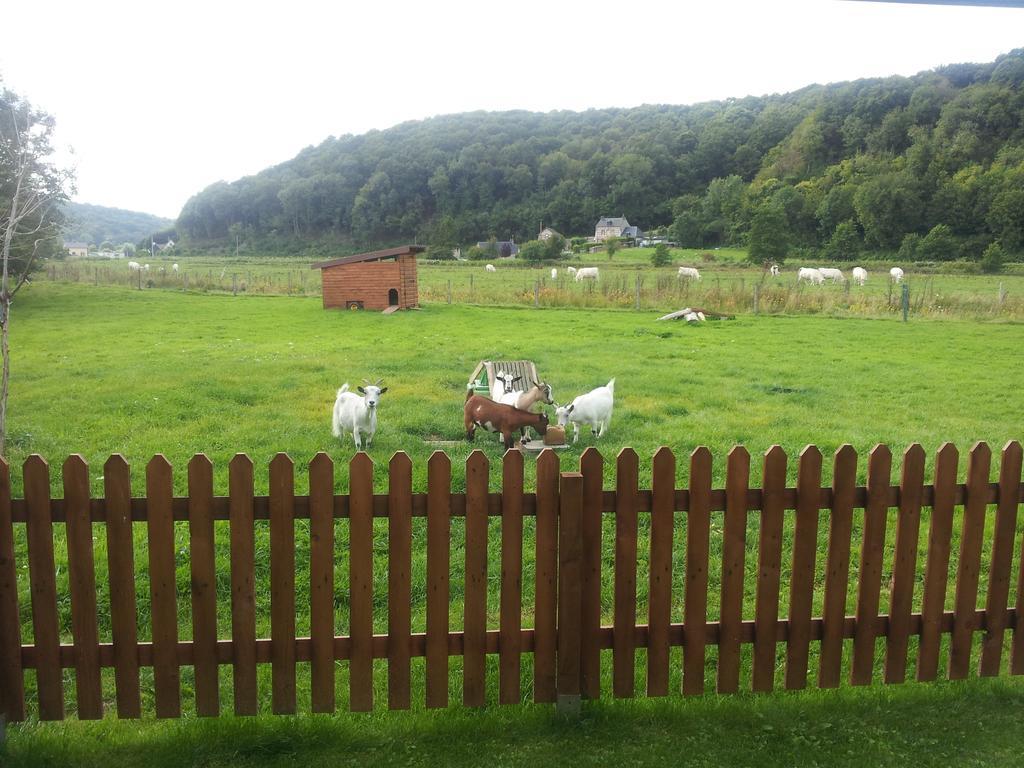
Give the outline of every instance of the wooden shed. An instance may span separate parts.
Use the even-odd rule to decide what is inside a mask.
[[[323,302],[324,308],[364,309],[388,311],[418,307],[418,286],[416,254],[424,251],[426,246],[408,245],[395,248],[349,256],[313,264],[311,268],[321,270]]]

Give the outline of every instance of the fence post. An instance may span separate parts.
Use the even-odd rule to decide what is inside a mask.
[[[1005,301],[1006,295],[1006,291],[1004,285],[1000,280],[998,290],[998,303],[1001,308]]]
[[[909,303],[909,285],[905,283],[902,286],[901,301],[903,320],[906,323],[908,319]]]
[[[540,279],[535,280],[534,293],[534,304],[535,308],[539,308],[539,301]]]
[[[232,279],[232,287],[233,295],[237,296],[237,274],[233,272]]]
[[[447,303],[449,306],[452,302],[452,298],[451,281],[450,278],[447,282]]]
[[[753,287],[753,311],[755,315],[759,315],[759,285],[756,283]]]
[[[568,715],[578,715],[581,708],[581,697],[582,537],[583,475],[577,472],[561,473],[559,506],[558,559],[558,587],[557,670],[556,687],[558,712]]]
[[[640,304],[641,298],[640,294],[641,288],[641,279],[638,273],[635,278],[635,308],[638,312],[640,309]]]

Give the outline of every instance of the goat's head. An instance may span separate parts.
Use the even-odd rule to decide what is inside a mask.
[[[556,410],[557,424],[560,426],[565,426],[569,420],[569,416],[575,407],[574,403],[567,406],[556,406]]]
[[[545,434],[549,424],[549,419],[546,413],[542,412],[538,416],[538,422],[535,428],[537,432],[541,435]]]
[[[552,398],[552,388],[548,383],[533,381],[532,384],[533,388],[539,390],[541,394],[541,402],[550,405],[554,405],[554,402]]]
[[[364,380],[366,387],[358,386],[358,392],[364,396],[364,400],[368,408],[375,409],[379,402],[380,396],[386,392],[388,388],[379,386],[383,381],[379,379],[373,384],[369,384],[368,380]]]
[[[515,390],[515,383],[521,380],[522,376],[514,376],[510,373],[502,371],[494,375],[496,379],[502,382],[504,395]]]

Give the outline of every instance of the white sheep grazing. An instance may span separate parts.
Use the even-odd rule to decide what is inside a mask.
[[[361,433],[366,435],[365,447],[369,447],[377,427],[377,407],[381,395],[387,391],[387,387],[382,388],[376,385],[369,385],[357,388],[363,397],[348,391],[349,387],[347,381],[338,391],[333,410],[332,432],[335,437],[341,438],[343,433],[352,432],[355,444],[357,450],[363,450],[363,444],[361,440]]]
[[[868,274],[864,268],[858,266],[852,269],[852,280],[862,287],[867,280]]]
[[[172,263],[172,270],[175,274],[179,272],[179,267],[178,263],[174,263],[173,265]]]
[[[700,281],[701,279],[699,271],[695,268],[682,266],[678,269],[677,277],[680,278],[694,279]]]
[[[551,271],[551,279],[556,281],[557,277],[557,268],[552,268]]]
[[[595,267],[585,267],[577,270],[574,279],[578,282],[585,280],[592,280],[597,281],[599,278],[599,268]]]
[[[491,264],[487,264],[484,269],[488,272],[496,272],[496,268]]]
[[[821,285],[824,281],[824,277],[818,269],[803,267],[799,269],[797,283],[801,282],[805,280],[817,285]]]
[[[135,261],[129,261],[127,265],[130,271],[138,271],[141,269],[141,265]]]
[[[892,282],[900,283],[904,277],[904,271],[899,267],[894,267],[889,270]]]
[[[822,274],[823,278],[831,279],[833,283],[845,283],[846,279],[841,270],[836,268],[818,268],[818,271]]]
[[[556,408],[557,422],[559,426],[565,426],[571,422],[574,427],[574,443],[578,441],[579,433],[579,424],[589,424],[593,433],[598,439],[606,432],[610,423],[613,407],[615,378],[606,385],[595,389],[583,395],[578,396],[569,405]]]
[[[572,266],[570,266],[566,268],[567,274],[575,276],[577,272],[576,268]]]
[[[779,276],[780,272],[779,265],[774,263],[770,265],[769,272],[771,276]]]
[[[142,270],[148,272],[150,269],[150,265],[147,263],[143,265]]]

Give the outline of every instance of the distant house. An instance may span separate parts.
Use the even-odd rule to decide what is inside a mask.
[[[520,250],[514,241],[483,241],[476,243],[477,247],[486,250],[494,249],[497,257],[504,258],[515,258]]]
[[[565,240],[564,235],[549,227],[544,227],[538,235],[537,239],[540,241],[546,241],[554,237],[560,237]]]
[[[626,238],[638,239],[643,237],[642,231],[637,227],[629,225],[628,220],[624,217],[605,217],[599,220],[595,227],[594,241],[602,242],[608,239],[621,237]]]
[[[64,249],[67,251],[70,258],[84,258],[88,256],[88,244],[80,242],[64,242]]]

